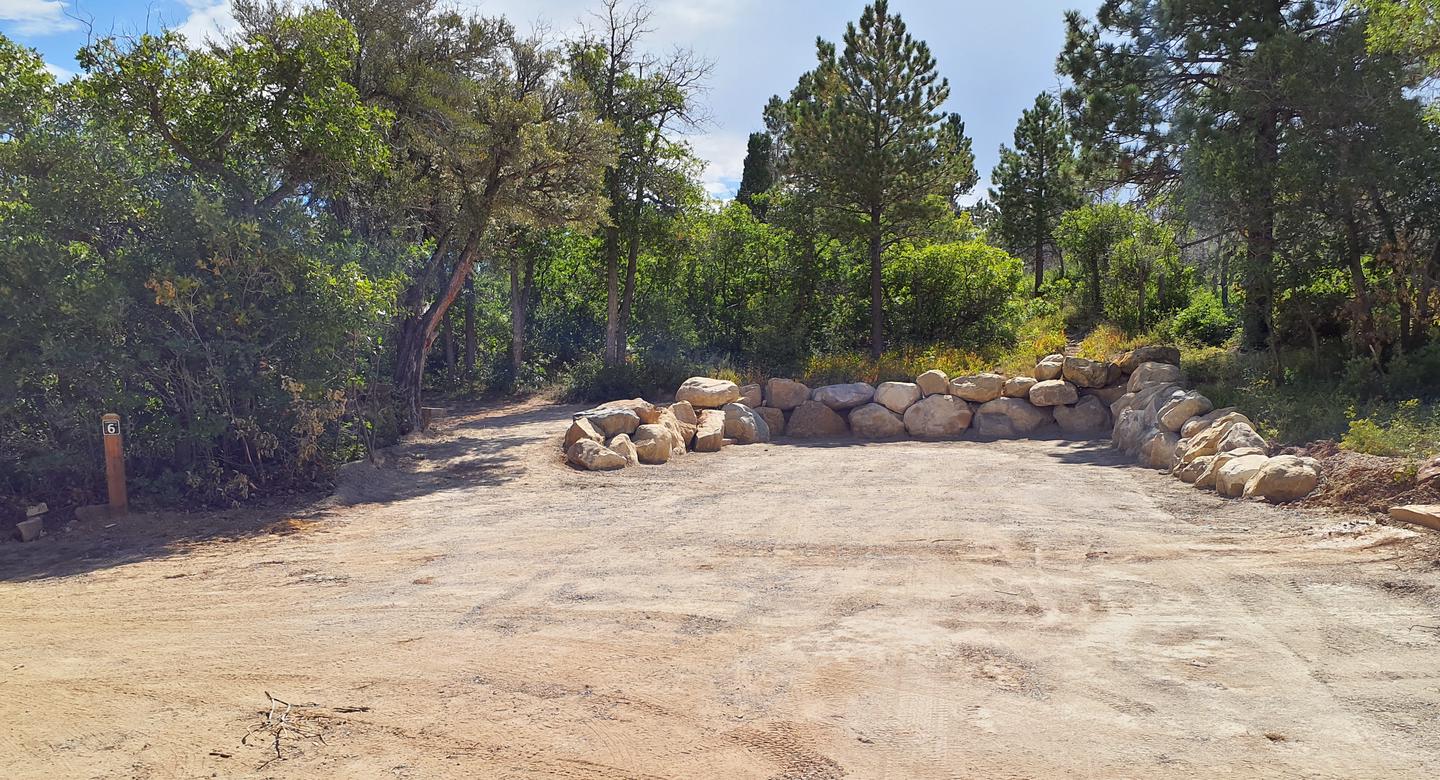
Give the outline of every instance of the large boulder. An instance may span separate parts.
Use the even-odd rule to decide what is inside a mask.
[[[796,408],[809,399],[810,389],[802,383],[790,379],[778,378],[772,378],[766,384],[764,393],[765,399],[765,405],[783,410],[790,410]]]
[[[1109,380],[1109,368],[1106,363],[1078,357],[1065,357],[1062,364],[1062,378],[1078,387],[1089,388],[1105,387]]]
[[[1002,389],[1002,395],[1006,397],[1017,398],[1028,398],[1030,390],[1039,381],[1032,377],[1021,376],[1018,376],[1007,379]]]
[[[1039,381],[1045,381],[1057,379],[1062,377],[1065,358],[1064,354],[1052,354],[1046,356],[1038,361],[1034,370],[1034,378]]]
[[[733,382],[727,380],[704,377],[691,377],[682,383],[676,394],[676,401],[688,401],[694,408],[721,408],[726,404],[741,400],[740,388]]]
[[[844,418],[828,406],[819,401],[811,400],[803,403],[792,412],[787,424],[787,435],[793,438],[832,438],[846,436],[850,431]]]
[[[1221,416],[1212,421],[1210,425],[1188,437],[1190,444],[1181,459],[1187,461],[1205,456],[1214,455],[1220,452],[1221,443],[1234,425],[1243,423],[1248,426],[1250,421],[1245,416],[1237,412],[1233,412]]]
[[[949,379],[946,373],[937,369],[933,369],[920,374],[916,379],[916,383],[924,396],[949,394]]]
[[[726,416],[723,411],[711,409],[700,411],[697,431],[694,437],[693,448],[695,452],[718,452],[723,447],[725,438],[724,432]]]
[[[1417,525],[1435,530],[1440,531],[1440,505],[1407,505],[1392,507],[1389,511],[1389,518]]]
[[[960,435],[969,427],[972,417],[972,410],[964,400],[950,395],[930,395],[909,407],[904,414],[903,423],[910,435],[920,438],[935,439],[953,438]]]
[[[750,444],[770,441],[770,433],[767,423],[747,405],[737,402],[724,405],[723,410],[725,416],[724,429],[725,436],[741,444]]]
[[[1005,398],[998,398],[978,406],[975,419],[976,431],[983,436],[1001,438],[1011,438],[1032,435],[1055,420],[1050,408],[1040,408],[1025,399]]]
[[[1220,495],[1228,497],[1242,497],[1246,484],[1271,460],[1261,453],[1230,458],[1216,473],[1215,488]]]
[[[903,438],[907,432],[901,416],[879,403],[870,403],[854,409],[849,413],[849,427],[854,435],[861,438],[876,440]]]
[[[1178,365],[1156,362],[1147,362],[1141,364],[1131,373],[1127,388],[1131,392],[1136,392],[1145,387],[1157,384],[1168,384],[1179,383],[1182,379],[1182,375]]]
[[[754,409],[754,412],[761,417],[769,428],[771,439],[784,435],[786,426],[786,422],[784,412],[778,408],[762,406]]]
[[[1093,396],[1097,398],[1108,407],[1113,404],[1128,392],[1126,385],[1122,383],[1120,384],[1112,384],[1099,388],[1082,388],[1080,392],[1082,396]]]
[[[697,413],[694,408],[689,402],[682,401],[669,405],[668,409],[672,415],[676,417],[681,424],[698,425],[699,421]]]
[[[658,424],[671,432],[672,457],[683,456],[690,446],[698,426],[694,423],[685,422],[675,410],[678,406],[680,414],[684,414],[688,405],[682,406],[678,403],[662,410]],[[694,418],[694,412],[691,408],[689,417]]]
[[[1174,469],[1173,474],[1184,483],[1194,484],[1207,469],[1216,456],[1204,456],[1186,463],[1182,463]]]
[[[615,436],[606,445],[609,449],[620,455],[626,462],[626,466],[635,465],[639,463],[638,453],[629,435],[621,433]]]
[[[922,391],[917,383],[885,382],[876,387],[874,401],[895,413],[902,414],[914,403],[922,397]]]
[[[1095,396],[1084,396],[1073,406],[1054,406],[1053,411],[1054,417],[1062,432],[1068,435],[1090,435],[1102,433],[1110,428],[1110,415],[1105,405]]]
[[[1175,347],[1165,346],[1146,346],[1112,356],[1111,360],[1124,373],[1131,374],[1141,365],[1145,363],[1164,363],[1179,366],[1181,358],[1179,350]]]
[[[656,465],[667,463],[672,457],[675,446],[674,437],[670,428],[662,424],[640,425],[632,438],[640,462],[645,464]]]
[[[635,398],[608,402],[602,405],[596,409],[624,409],[634,412],[637,416],[641,424],[653,424],[657,422],[660,416],[661,408],[652,403],[641,398]]]
[[[1423,486],[1432,486],[1440,488],[1440,456],[1421,466],[1417,471],[1416,478],[1416,484]]]
[[[1110,408],[1112,418],[1117,420],[1122,412],[1130,410],[1133,406],[1138,394],[1127,392],[1111,403]]]
[[[594,471],[601,471],[623,469],[626,465],[626,459],[619,454],[596,441],[587,438],[577,440],[566,450],[567,460],[574,465],[581,468]]]
[[[1078,392],[1074,385],[1064,380],[1056,380],[1039,381],[1029,390],[1029,402],[1035,406],[1050,407],[1076,403],[1078,399]]]
[[[608,438],[620,434],[629,434],[634,432],[641,422],[637,413],[629,409],[606,407],[602,406],[597,408],[578,413],[577,419],[583,418],[588,419],[598,427]]]
[[[1142,413],[1132,409],[1128,409],[1121,412],[1116,419],[1112,434],[1112,445],[1129,455],[1137,455],[1145,437],[1152,428],[1146,425]]]
[[[1306,497],[1318,485],[1320,478],[1320,467],[1316,459],[1291,455],[1281,455],[1269,459],[1247,482],[1243,489],[1243,496],[1249,498],[1261,498],[1275,503],[1293,501]]]
[[[1001,396],[1006,379],[1003,375],[991,373],[983,373],[952,379],[950,386],[950,394],[971,402],[982,403],[996,399]]]
[[[1216,409],[1188,420],[1179,431],[1182,437],[1187,438],[1196,436],[1208,428],[1218,419],[1226,415],[1237,411],[1235,407],[1227,407]],[[1249,424],[1248,417],[1245,421]]]
[[[751,408],[760,407],[763,403],[763,393],[761,385],[757,384],[747,384],[740,387],[741,397],[740,402]]]
[[[861,382],[844,384],[830,385],[815,389],[811,395],[813,400],[820,402],[833,410],[844,410],[854,408],[871,402],[875,394],[875,389],[867,383]]]
[[[1224,452],[1244,448],[1255,448],[1264,451],[1267,447],[1265,440],[1248,424],[1244,422],[1236,422],[1231,425],[1218,445],[1218,452]]]
[[[1213,403],[1206,397],[1195,391],[1189,391],[1166,402],[1158,411],[1158,419],[1161,427],[1178,433],[1191,418],[1205,413],[1213,409]]]
[[[606,439],[604,432],[592,419],[580,417],[573,420],[565,436],[563,447],[567,454],[577,441],[584,440],[589,440],[602,444]]]
[[[1139,453],[1139,462],[1144,466],[1157,469],[1168,470],[1177,464],[1175,452],[1179,436],[1171,431],[1160,429],[1152,429],[1142,440]]]

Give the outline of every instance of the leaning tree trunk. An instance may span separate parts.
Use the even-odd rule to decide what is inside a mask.
[[[478,250],[480,232],[476,231],[470,234],[449,278],[436,299],[420,314],[411,314],[402,324],[397,343],[397,354],[395,370],[395,386],[400,395],[412,430],[419,427],[422,389],[425,362],[437,334],[441,321],[471,273]],[[441,246],[436,253],[444,251]]]

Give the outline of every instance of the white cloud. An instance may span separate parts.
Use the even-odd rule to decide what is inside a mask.
[[[236,25],[231,6],[230,0],[183,0],[190,12],[189,16],[174,29],[184,35],[191,45],[198,45],[212,39],[217,39],[232,31]]]
[[[64,82],[69,80],[76,75],[75,71],[47,62],[45,62],[45,68],[57,81]]]
[[[748,136],[729,132],[710,132],[687,138],[693,152],[707,163],[702,177],[706,190],[714,197],[725,199],[732,196],[742,174],[748,140]]]
[[[81,26],[79,21],[66,15],[64,2],[60,0],[0,0],[0,21],[15,23],[14,32],[20,35],[43,36],[73,30]]]

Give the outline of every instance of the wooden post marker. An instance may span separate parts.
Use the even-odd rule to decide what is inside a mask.
[[[128,503],[120,419],[118,414],[110,413],[102,416],[102,436],[106,467],[107,492],[110,511],[117,514],[125,514],[128,510]]]

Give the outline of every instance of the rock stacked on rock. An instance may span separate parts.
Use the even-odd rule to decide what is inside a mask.
[[[717,452],[728,444],[764,443],[781,436],[801,439],[856,438],[874,440],[959,438],[971,430],[980,438],[1051,436],[1098,437],[1108,431],[1113,445],[1145,466],[1166,471],[1182,481],[1223,495],[1279,502],[1299,500],[1314,491],[1323,476],[1316,460],[1292,455],[1275,456],[1250,419],[1232,407],[1216,409],[1210,399],[1185,385],[1178,349],[1147,346],[1100,361],[1056,354],[1040,358],[1031,375],[1010,377],[988,372],[952,378],[939,369],[922,372],[914,381],[858,382],[812,387],[784,377],[744,386],[712,377],[690,377],[678,388],[674,405],[658,406],[642,399],[615,401],[575,414],[562,444],[568,461],[583,469],[612,470],[636,464],[660,465],[690,452]],[[1423,468],[1419,479],[1440,481],[1439,461]]]

